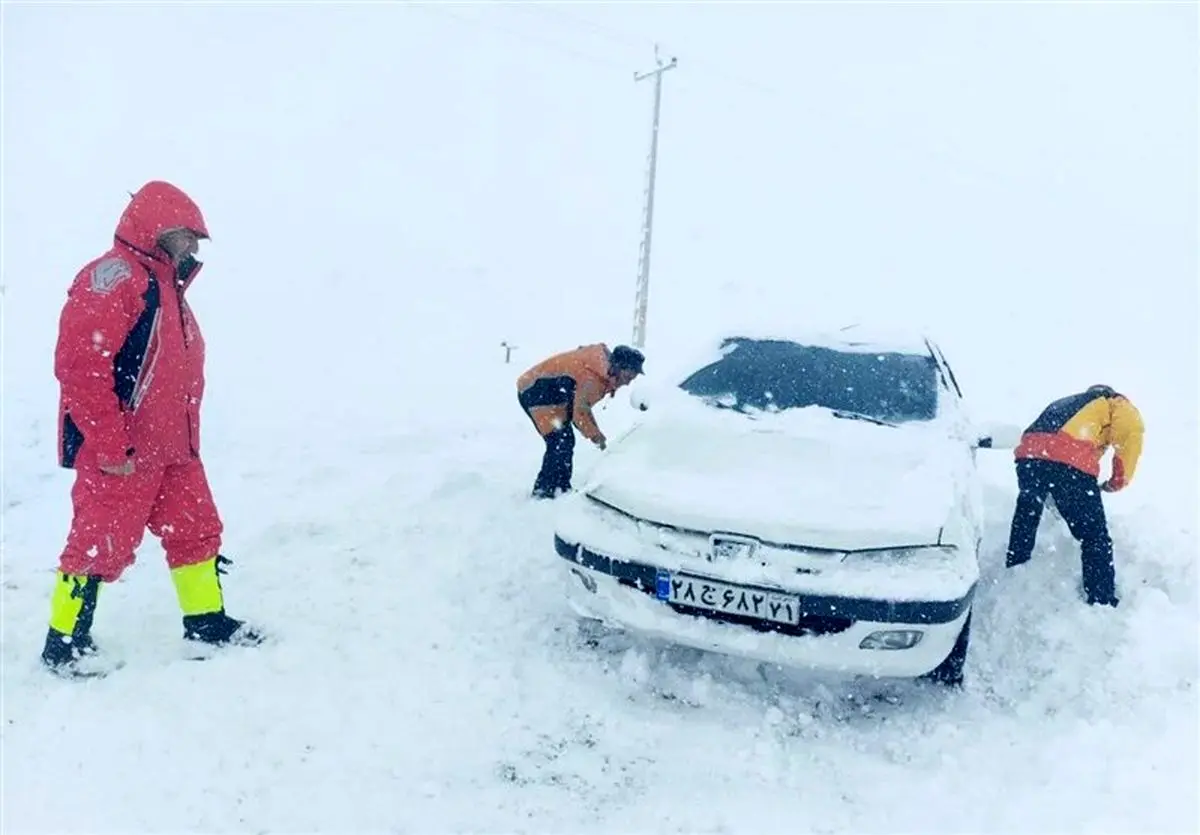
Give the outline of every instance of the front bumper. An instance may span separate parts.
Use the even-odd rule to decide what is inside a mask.
[[[970,612],[978,574],[973,555],[921,577],[910,571],[899,574],[880,573],[872,584],[865,583],[860,569],[840,577],[837,569],[786,583],[734,579],[711,565],[666,557],[616,530],[594,527],[582,514],[571,513],[560,522],[554,545],[572,579],[567,584],[569,605],[579,615],[658,639],[726,654],[799,668],[880,677],[918,677],[936,668],[950,653]],[[671,604],[656,595],[662,571],[678,571],[768,593],[786,593],[799,599],[799,622],[786,626]],[[896,634],[919,632],[919,638],[909,646],[910,639],[891,642],[878,633]],[[913,594],[914,585],[928,587],[930,594]],[[869,585],[877,589],[875,594],[862,593]]]

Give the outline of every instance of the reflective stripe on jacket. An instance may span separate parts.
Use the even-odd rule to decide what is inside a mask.
[[[1127,485],[1133,478],[1143,447],[1144,423],[1139,412],[1129,399],[1111,389],[1097,387],[1050,403],[1025,431],[1014,453],[1016,458],[1041,458],[1066,464],[1094,476],[1098,476],[1100,461],[1108,447],[1114,450],[1113,469],[1109,489],[1117,490]]]

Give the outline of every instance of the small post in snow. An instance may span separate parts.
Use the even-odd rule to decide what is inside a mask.
[[[501,347],[505,349],[505,364],[510,364],[512,351],[516,349],[519,346],[511,345],[505,341],[500,342]]]

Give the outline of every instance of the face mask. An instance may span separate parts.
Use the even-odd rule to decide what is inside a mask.
[[[183,257],[197,254],[199,242],[197,236],[193,231],[185,229],[175,229],[163,233],[159,239],[159,245],[169,256],[173,263],[178,264]]]

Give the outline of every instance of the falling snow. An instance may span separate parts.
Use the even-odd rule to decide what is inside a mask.
[[[4,183],[5,318],[3,413],[3,820],[6,832],[734,832],[1198,832],[1197,444],[1197,89],[1195,5],[781,4],[746,12],[721,5],[612,4],[574,8],[428,4],[188,6],[18,4],[5,10]],[[1079,550],[1059,520],[1048,514],[1031,563],[1005,571],[1002,557],[1016,490],[1009,453],[980,450],[987,523],[966,687],[956,694],[899,682],[849,682],[617,637],[586,646],[562,600],[565,576],[551,540],[553,507],[526,501],[543,447],[516,401],[515,377],[544,355],[590,342],[629,339],[650,91],[630,81],[660,36],[680,57],[665,90],[646,350],[648,374],[664,373],[681,338],[730,319],[855,322],[859,316],[925,326],[940,340],[979,419],[1026,423],[1050,400],[1104,379],[1129,391],[1148,421],[1147,450],[1131,487],[1107,497],[1122,606],[1092,610],[1079,600]],[[231,614],[260,622],[277,642],[196,662],[181,660],[180,613],[159,542],[148,532],[132,569],[99,595],[94,637],[126,666],[101,682],[59,682],[38,667],[55,564],[68,526],[72,473],[57,467],[54,329],[70,277],[108,246],[127,191],[156,176],[178,179],[200,202],[213,235],[188,298],[208,347],[201,447],[234,564],[222,580]],[[623,394],[596,409],[599,426],[615,439],[638,414]],[[162,104],[196,100],[201,118],[162,118]],[[577,443],[579,472],[605,453]],[[186,61],[166,31],[187,31]],[[506,365],[501,340],[522,346]]]

